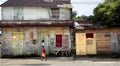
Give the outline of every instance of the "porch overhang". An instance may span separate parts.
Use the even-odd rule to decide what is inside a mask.
[[[1,21],[0,24],[0,28],[7,27],[71,27],[75,24],[71,21]]]

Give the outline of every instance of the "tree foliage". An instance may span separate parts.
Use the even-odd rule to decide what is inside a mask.
[[[75,19],[73,20],[77,19],[77,11],[73,11],[72,14],[72,19]]]
[[[80,15],[82,16],[78,16],[78,19],[87,19],[89,17],[85,15]]]
[[[105,0],[104,2],[99,4],[94,10],[94,19],[96,22],[100,22],[100,24],[109,25],[120,25],[120,0]]]

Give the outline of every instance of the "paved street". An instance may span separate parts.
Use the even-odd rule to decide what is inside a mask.
[[[119,62],[120,59],[104,59],[90,58],[81,58],[77,60],[73,60],[72,58],[62,57],[59,57],[55,58],[48,58],[48,60],[46,61],[41,61],[40,58],[33,58],[19,59],[1,59],[0,62],[0,66],[120,66],[120,60]]]

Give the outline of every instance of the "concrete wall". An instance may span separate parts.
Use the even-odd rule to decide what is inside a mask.
[[[23,14],[22,17],[23,20],[53,20],[51,19],[52,15],[51,10],[50,8],[34,7],[23,7],[23,10],[20,10],[24,12],[20,12]],[[2,20],[14,20],[15,16],[15,14],[16,12],[14,7],[2,7]],[[60,8],[59,11],[59,19],[57,20],[71,20],[71,10],[66,8]]]
[[[71,18],[71,13],[70,9],[65,8],[67,9],[63,8],[61,8],[60,11],[60,15],[59,19],[62,20],[70,20]]]
[[[2,20],[14,20],[14,8],[12,7],[3,7],[2,10]]]
[[[41,20],[41,19],[45,20],[48,19],[46,20],[50,19],[49,13],[49,9],[47,8],[33,7],[24,7],[24,20]]]

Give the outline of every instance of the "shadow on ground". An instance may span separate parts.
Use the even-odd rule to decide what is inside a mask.
[[[23,64],[20,66],[50,66],[52,64]]]
[[[52,54],[46,57],[48,58],[46,59],[51,60],[59,60],[60,62],[60,60],[64,61],[62,60],[67,61],[79,60],[83,60],[96,61],[120,61],[120,54],[100,54],[94,55],[80,56],[68,56],[70,57],[66,56],[60,56],[52,55]],[[14,56],[10,57],[12,56],[8,57],[10,56],[6,57],[8,56],[2,58],[13,59],[35,59],[39,60],[42,58],[40,56],[36,55],[30,55],[28,56]]]

